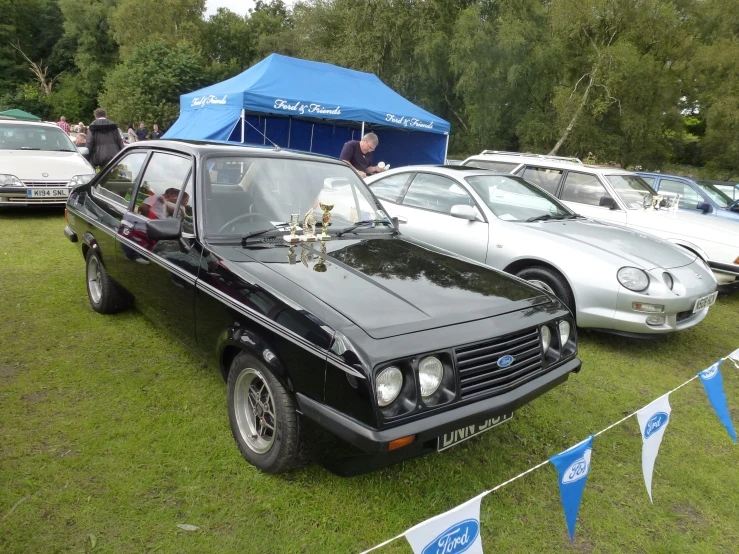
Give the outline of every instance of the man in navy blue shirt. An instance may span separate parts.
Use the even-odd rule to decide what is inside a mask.
[[[379,140],[376,134],[372,133],[367,133],[360,141],[352,140],[345,143],[340,154],[339,158],[347,163],[359,173],[360,177],[365,177],[366,175],[384,171],[384,169],[377,166],[372,166],[372,153],[377,147]]]

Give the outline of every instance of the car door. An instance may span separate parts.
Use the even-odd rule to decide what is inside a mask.
[[[488,245],[488,226],[475,202],[463,186],[448,177],[432,173],[418,172],[413,178],[399,203],[384,201],[383,204],[390,213],[391,217],[398,216],[402,234],[484,263],[486,258]],[[464,205],[473,207],[477,214],[477,219],[473,221],[452,216],[451,211],[454,205]]]
[[[626,213],[618,205],[617,201],[609,194],[597,175],[585,172],[567,171],[560,195],[561,200],[577,213],[594,219],[623,225],[627,223]]]
[[[194,291],[202,252],[195,246],[192,216],[194,165],[191,157],[172,153],[154,151],[150,157],[135,193],[131,208],[124,216],[118,234],[117,262],[119,269],[119,281],[131,294],[138,309],[157,324],[163,327],[188,347],[192,347],[195,339],[194,312]],[[147,224],[153,220],[179,218],[182,222],[183,236],[176,239],[158,240],[148,235]]]
[[[680,210],[690,211],[701,215],[704,211],[698,209],[698,204],[705,203],[713,204],[710,200],[695,190],[688,183],[676,179],[664,178],[660,178],[657,184],[657,190],[661,193],[670,193],[680,195],[678,206]],[[715,206],[712,214],[715,215]]]

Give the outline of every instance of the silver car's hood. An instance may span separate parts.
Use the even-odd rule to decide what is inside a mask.
[[[552,221],[521,223],[524,227],[558,237],[554,242],[570,241],[590,246],[602,252],[622,258],[626,264],[632,264],[644,269],[662,268],[667,269],[685,266],[693,262],[697,256],[688,251],[656,238],[624,227],[584,219],[580,220]]]
[[[95,173],[92,167],[79,152],[65,151],[61,152],[30,150],[0,150],[0,172],[14,175],[23,181],[67,181],[76,175]]]

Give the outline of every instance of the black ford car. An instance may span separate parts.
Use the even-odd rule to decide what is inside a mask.
[[[159,140],[129,146],[91,182],[74,188],[67,202],[67,237],[80,247],[85,262],[88,297],[96,312],[112,313],[133,305],[220,372],[227,383],[227,406],[233,434],[240,451],[249,462],[267,472],[283,472],[303,462],[315,429],[357,455],[345,455],[346,474],[447,448],[510,418],[514,410],[560,383],[580,369],[573,317],[556,298],[518,279],[402,236],[358,175],[343,162],[313,155],[232,145]]]

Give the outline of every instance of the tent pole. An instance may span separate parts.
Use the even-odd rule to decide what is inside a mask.
[[[289,122],[288,141],[287,146],[288,150],[290,148],[291,130],[292,119],[293,118],[289,117]]]
[[[263,144],[266,145],[266,143],[267,137],[266,139],[267,131],[267,119],[265,116],[264,127],[264,134],[263,132],[264,137]]]
[[[360,140],[364,137],[365,123],[366,122],[362,121],[361,132]]]
[[[446,165],[447,161],[448,150],[449,142],[450,135],[448,133],[447,135],[445,149],[444,159],[443,164]]]
[[[243,144],[245,140],[245,111],[243,108],[241,111],[241,143]]]
[[[314,132],[314,125],[316,124],[312,124],[311,135],[309,150],[309,152],[312,152],[313,134]]]

